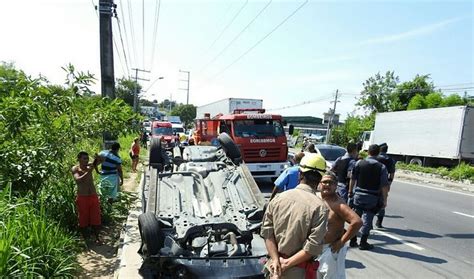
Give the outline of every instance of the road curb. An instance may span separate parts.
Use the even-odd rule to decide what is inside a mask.
[[[138,272],[142,264],[142,260],[137,252],[140,247],[140,234],[138,228],[138,216],[143,212],[142,207],[141,194],[143,186],[145,182],[145,171],[141,175],[140,183],[137,191],[138,197],[131,207],[126,223],[121,232],[119,249],[117,253],[118,257],[118,264],[113,278],[141,278]]]
[[[395,181],[406,182],[414,182],[428,184],[435,187],[448,189],[461,192],[474,193],[474,185],[468,184],[452,181],[437,177],[433,177],[423,173],[415,172],[404,170],[397,170],[395,173]]]

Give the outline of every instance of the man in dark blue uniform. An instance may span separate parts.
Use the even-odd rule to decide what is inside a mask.
[[[361,239],[359,247],[360,250],[369,250],[373,248],[373,246],[367,242],[370,232],[375,214],[381,209],[386,207],[388,190],[388,175],[386,167],[376,159],[380,152],[380,147],[373,143],[368,150],[369,156],[365,159],[357,162],[353,170],[349,186],[349,198],[353,199],[354,209],[358,215],[362,217],[363,225],[359,231],[361,234]],[[357,239],[355,236],[350,242],[350,247],[357,247]],[[352,191],[355,186],[355,190],[353,193]]]
[[[336,159],[335,163],[331,169],[331,171],[335,173],[337,178],[337,183],[338,181],[336,192],[347,204],[348,200],[348,189],[350,178],[350,174],[349,170],[353,169],[353,164],[355,164],[358,154],[357,145],[354,143],[348,143],[346,150],[347,150],[346,154]]]
[[[389,181],[388,191],[390,191],[391,184],[394,178],[395,168],[395,164],[396,164],[395,160],[394,160],[387,155],[388,147],[389,146],[385,143],[381,143],[383,144],[380,144],[380,153],[378,157],[377,155],[377,160],[383,164],[384,164],[387,169],[388,175],[388,183]],[[378,212],[377,216],[376,227],[379,228],[383,228],[382,222],[385,215],[385,208],[383,208]]]

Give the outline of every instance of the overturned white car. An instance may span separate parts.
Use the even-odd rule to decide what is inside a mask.
[[[263,265],[266,259],[266,251],[264,241],[259,235],[263,215],[264,198],[246,166],[242,163],[239,150],[227,134],[223,133],[218,137],[222,147],[204,146],[188,146],[183,149],[176,148],[175,156],[169,160],[158,142],[151,143],[149,175],[143,193],[144,213],[139,216],[139,226],[142,242],[140,252],[144,260],[141,270],[141,276],[159,278],[263,278]]]

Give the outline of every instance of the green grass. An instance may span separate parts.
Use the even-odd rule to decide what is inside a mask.
[[[401,169],[421,172],[426,173],[436,174],[453,179],[459,181],[468,180],[474,183],[474,167],[471,166],[465,163],[461,163],[461,164],[453,168],[449,169],[445,167],[440,167],[436,168],[430,167],[424,167],[412,164],[405,164],[397,161],[397,168]]]
[[[42,185],[41,190],[37,193],[12,194],[10,186],[2,187],[0,191],[0,278],[17,277],[21,278],[54,277],[74,277],[78,268],[77,255],[83,245],[82,240],[78,239],[77,222],[77,216],[75,200],[76,196],[76,186],[69,169],[77,163],[76,156],[79,151],[83,150],[91,154],[97,153],[101,148],[100,141],[91,141],[79,143],[72,149],[67,152],[67,158],[61,159],[64,166],[64,172],[58,175],[53,175]],[[109,223],[120,223],[128,215],[128,211],[136,196],[122,191],[117,202],[111,204],[101,199],[102,221]],[[130,171],[131,163],[128,151],[135,136],[132,135],[118,139],[122,147],[120,154],[123,160],[124,176]],[[98,175],[94,174],[97,180]]]
[[[5,189],[0,195],[0,277],[16,277],[25,278],[44,277],[48,278],[53,277],[71,277],[71,275],[77,267],[75,254],[78,250],[78,246],[79,242],[73,234],[67,232],[57,223],[52,221],[45,213],[46,204],[42,204],[39,208],[34,207],[35,203],[30,198],[15,198],[11,196],[9,189]]]

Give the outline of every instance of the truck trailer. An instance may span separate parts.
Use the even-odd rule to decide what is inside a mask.
[[[209,114],[212,116],[220,114],[229,114],[233,113],[237,109],[263,109],[263,100],[259,99],[234,98],[227,98],[204,105],[200,106],[196,108],[196,118],[203,118],[205,114]]]
[[[417,110],[393,112],[379,113],[376,115],[375,126],[373,131],[364,132],[363,139],[364,143],[363,148],[367,149],[368,145],[375,143],[378,144],[386,142],[389,147],[387,153],[392,156],[395,160],[417,165],[432,166],[441,165],[452,166],[457,164],[462,161],[474,163],[474,108],[469,106],[456,106],[452,107],[447,107]]]

